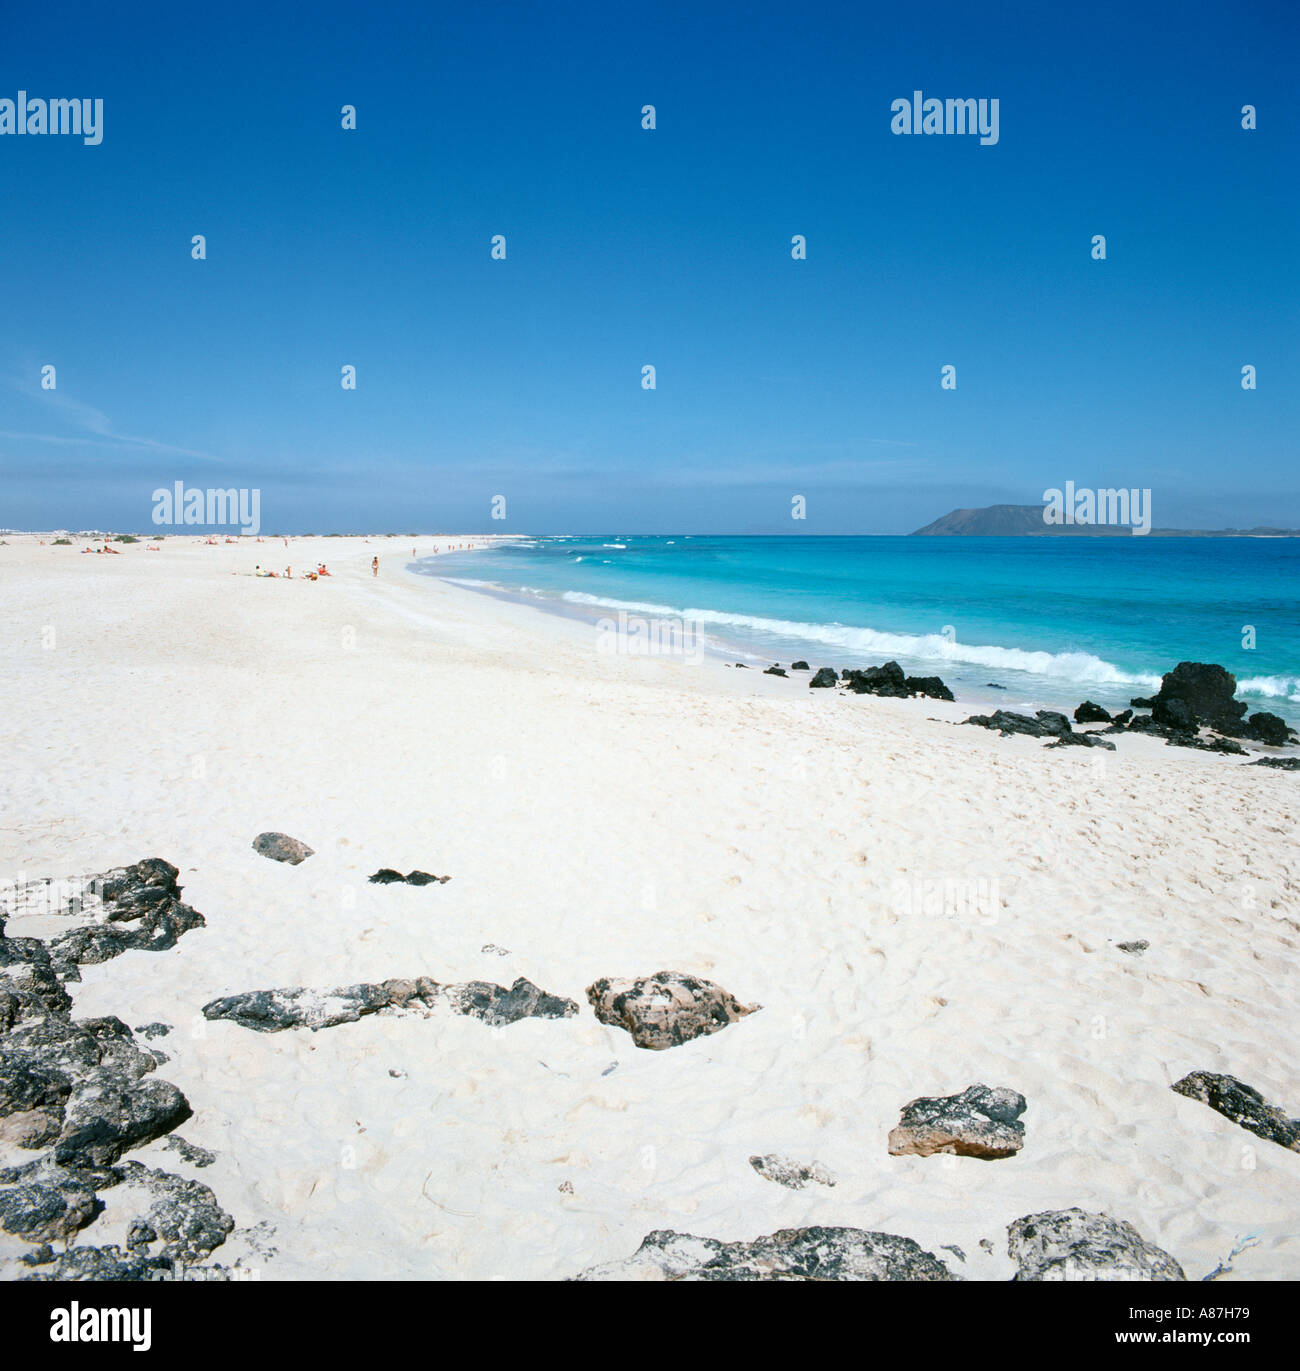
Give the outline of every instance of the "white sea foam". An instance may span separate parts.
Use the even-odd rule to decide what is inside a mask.
[[[1049,652],[952,641],[939,634],[915,635],[885,632],[833,623],[825,624],[790,621],[696,608],[685,609],[649,602],[627,601],[572,591],[564,593],[561,598],[572,603],[650,614],[673,615],[700,623],[799,642],[816,643],[866,656],[896,656],[1025,672],[1036,676],[1102,684],[1159,688],[1161,675],[1129,671],[1086,652]]]
[[[1287,675],[1276,675],[1272,676],[1251,677],[1238,680],[1238,692],[1267,697],[1284,698],[1291,701],[1300,701],[1300,677]]]

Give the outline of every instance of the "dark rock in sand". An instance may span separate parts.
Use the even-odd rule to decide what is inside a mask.
[[[255,838],[252,845],[256,852],[269,859],[288,864],[297,865],[314,854],[314,850],[301,841],[278,832],[264,832]]]
[[[209,1150],[189,1142],[178,1134],[173,1133],[166,1137],[164,1145],[177,1153],[185,1161],[198,1168],[208,1167],[216,1160],[215,1155]]]
[[[1116,945],[1119,950],[1132,955],[1139,955],[1146,951],[1149,947],[1149,942],[1143,939],[1116,943]]]
[[[1198,718],[1186,700],[1176,696],[1166,701],[1161,701],[1158,697],[1152,713],[1152,720],[1165,729],[1176,732],[1193,732],[1198,726]]]
[[[1162,685],[1151,706],[1153,716],[1158,723],[1173,729],[1183,729],[1203,724],[1223,732],[1232,732],[1238,727],[1247,709],[1246,704],[1235,701],[1236,677],[1216,664],[1182,662],[1162,677]]]
[[[1295,736],[1294,730],[1279,716],[1270,712],[1262,711],[1250,715],[1247,721],[1249,728],[1249,737],[1264,744],[1272,746],[1286,746]]]
[[[451,876],[439,876],[415,869],[406,875],[392,869],[382,868],[368,878],[370,883],[386,884],[403,883],[415,886],[423,886],[434,883],[447,883]]]
[[[627,1030],[638,1047],[659,1051],[679,1045],[700,1036],[716,1033],[761,1007],[757,1005],[741,1005],[728,991],[711,982],[685,973],[662,971],[646,978],[601,978],[587,988],[586,995],[600,1021]]]
[[[1085,700],[1075,709],[1073,718],[1075,723],[1109,723],[1113,721],[1109,712],[1102,707],[1089,700]]]
[[[751,1241],[728,1243],[664,1229],[648,1234],[633,1257],[589,1269],[573,1279],[582,1281],[631,1280],[736,1281],[776,1280],[855,1281],[952,1281],[957,1279],[942,1262],[911,1239],[895,1235],[850,1228],[811,1227],[777,1232]]]
[[[154,1079],[129,1084],[97,1077],[73,1092],[66,1107],[62,1130],[54,1148],[54,1158],[62,1164],[105,1166],[117,1161],[125,1151],[165,1134],[191,1116],[192,1111],[183,1093],[170,1082]]]
[[[124,1251],[114,1244],[102,1247],[76,1246],[55,1256],[52,1251],[44,1261],[32,1262],[33,1274],[24,1278],[31,1281],[124,1282],[142,1282],[157,1279],[164,1273],[170,1273],[170,1264],[161,1256],[152,1258],[142,1251]]]
[[[1072,732],[1058,736],[1054,742],[1048,745],[1049,749],[1071,746],[1078,746],[1096,748],[1115,751],[1115,745],[1095,733],[1078,733]]]
[[[1248,764],[1290,771],[1300,771],[1300,757],[1277,758],[1273,757],[1262,757]]]
[[[135,1027],[135,1032],[149,1040],[164,1036],[171,1032],[171,1025],[159,1022],[155,1022]]]
[[[838,678],[834,670],[830,668],[824,667],[819,669],[810,680],[809,688],[832,688],[836,686]]]
[[[48,972],[42,979],[46,989],[53,990],[50,981],[76,980],[75,966],[101,963],[129,950],[161,951],[173,947],[183,933],[205,925],[202,916],[181,901],[177,867],[158,858],[148,858],[129,866],[61,883],[70,893],[63,914],[95,914],[96,921],[73,928],[46,944],[34,939],[5,940],[11,954],[0,953],[0,968],[14,961],[14,953],[41,962]],[[32,882],[19,889],[19,899],[41,892],[49,882]],[[5,1011],[0,1006],[0,1025]]]
[[[897,662],[892,660],[879,667],[845,670],[844,677],[850,690],[856,693],[868,693],[884,697],[907,698],[910,694],[902,668]]]
[[[913,1100],[903,1108],[899,1123],[889,1134],[888,1150],[891,1155],[929,1155],[944,1153],[990,1160],[1010,1157],[1022,1148],[1024,1140],[1024,1125],[1017,1121],[1027,1106],[1024,1097],[1014,1090],[975,1084],[956,1096],[944,1097],[924,1097]]]
[[[1046,737],[1063,738],[1072,734],[1072,726],[1064,715],[1051,711],[1040,710],[1035,717],[1009,711],[997,710],[991,715],[977,715],[967,718],[964,723],[998,730],[1002,735],[1019,734],[1035,737]]]
[[[1150,710],[1154,704],[1155,697],[1133,697],[1130,701],[1130,706],[1136,709]]]
[[[1167,736],[1168,731],[1149,714],[1140,714],[1133,717],[1127,725],[1127,731]]]
[[[1111,724],[1122,727],[1127,724],[1133,717],[1133,709],[1126,709],[1113,716]]]
[[[808,662],[802,660],[791,662],[790,670],[801,670],[806,671],[810,669]]]
[[[924,677],[910,676],[905,679],[906,688],[913,694],[946,701],[953,701],[954,697],[951,691],[938,676],[928,676]]]
[[[1103,1214],[1073,1208],[1032,1214],[1016,1220],[1008,1227],[1008,1252],[1019,1268],[1014,1281],[1183,1281],[1187,1279],[1179,1263],[1166,1252],[1146,1240],[1128,1223]]]
[[[376,984],[362,983],[321,992],[301,987],[248,992],[215,1000],[202,1007],[208,1020],[227,1019],[256,1032],[275,1032],[304,1026],[315,1030],[353,1022],[374,1012],[408,1010],[427,1013],[441,1007],[500,1027],[527,1017],[559,1018],[576,1016],[579,1006],[572,1000],[548,994],[522,977],[509,988],[482,981],[442,985],[425,976],[411,979],[395,979]]]
[[[190,1106],[177,1087],[152,1075],[163,1054],[142,1048],[125,1023],[111,1015],[74,1021],[64,982],[80,980],[79,963],[102,962],[128,949],[158,950],[173,946],[181,933],[204,924],[201,916],[181,902],[177,867],[155,858],[62,884],[72,889],[59,914],[93,913],[98,921],[71,930],[47,944],[36,938],[7,938],[0,923],[0,1141],[42,1152],[32,1163],[0,1169],[0,1227],[34,1242],[66,1242],[104,1208],[95,1191],[122,1183],[136,1163],[117,1166],[124,1152],[165,1134],[190,1115]],[[28,1279],[145,1279],[149,1264],[111,1248],[74,1248],[56,1258],[47,1245],[24,1258],[27,1267],[50,1268]],[[169,1178],[173,1209],[191,1216],[178,1221],[172,1250],[187,1255],[187,1237],[209,1229],[192,1217],[197,1202],[179,1178]],[[48,902],[50,882],[35,882],[19,895],[32,894],[28,909]],[[130,1226],[134,1242],[147,1244],[150,1224],[142,1220]],[[169,1026],[155,1022],[140,1029],[148,1039],[166,1034]]]
[[[234,1226],[233,1218],[220,1207],[213,1192],[204,1184],[129,1161],[120,1166],[123,1182],[143,1188],[154,1201],[148,1211],[137,1222],[154,1232],[163,1245],[158,1254],[170,1261],[189,1265],[202,1260],[225,1241]]]
[[[1228,755],[1247,755],[1245,748],[1231,739],[1220,737],[1202,738],[1195,734],[1181,735],[1172,733],[1167,739],[1167,745],[1184,747]]]
[[[769,674],[782,677],[787,677],[787,672],[778,666],[775,665],[766,669],[763,674]]]
[[[751,1156],[749,1160],[751,1165],[760,1176],[791,1189],[802,1189],[811,1181],[831,1188],[836,1185],[836,1178],[819,1163],[802,1164],[774,1154]]]
[[[31,1242],[65,1241],[91,1221],[103,1207],[90,1186],[53,1163],[46,1157],[23,1166],[0,1170],[0,1229]]]
[[[1193,1071],[1170,1087],[1177,1093],[1205,1104],[1253,1134],[1293,1151],[1300,1152],[1300,1118],[1289,1117],[1282,1109],[1268,1103],[1258,1091],[1233,1076],[1203,1071]]]

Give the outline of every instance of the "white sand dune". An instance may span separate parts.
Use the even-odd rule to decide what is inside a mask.
[[[1199,1278],[1253,1234],[1230,1278],[1300,1278],[1300,1158],[1168,1089],[1190,1069],[1227,1071],[1300,1110],[1297,777],[1131,737],[1107,754],[952,727],[966,707],[808,691],[802,679],[597,652],[591,628],[405,572],[410,539],[299,539],[288,551],[169,538],[161,552],[92,557],[13,536],[0,551],[0,708],[5,734],[0,876],[15,879],[93,872],[151,855],[169,859],[206,924],[166,953],[133,952],[83,971],[74,1013],[173,1024],[160,1074],[186,1092],[195,1115],[179,1132],[218,1158],[194,1173],[159,1141],[130,1155],[204,1179],[239,1226],[216,1260],[241,1258],[264,1278],[560,1278],[631,1253],[648,1231],[668,1227],[732,1241],[802,1224],[848,1225],[908,1235],[973,1279],[1009,1277],[1004,1227],[1023,1213],[1074,1205],[1127,1219]],[[519,975],[583,1005],[578,1018],[490,1028],[467,1017],[377,1017],[325,1030],[260,1034],[198,1015],[213,997],[274,986],[329,987],[413,975],[510,983]],[[709,977],[761,1010],[722,1032],[665,1052],[646,1052],[590,1014],[583,989],[599,976],[645,975],[666,967]],[[887,1156],[886,1137],[906,1101],[979,1083],[1016,1088],[1028,1098],[1024,1151],[1004,1161]],[[824,1164],[840,1182],[793,1192],[756,1175],[747,1158],[770,1151]],[[926,908],[942,882],[997,883],[996,909]],[[317,854],[296,868],[262,859],[249,844],[264,829],[301,837]],[[253,579],[255,561],[329,562],[330,581]],[[426,888],[366,884],[379,866],[452,875]],[[114,1191],[107,1211],[80,1241],[113,1240]],[[1115,942],[1148,939],[1140,957]]]

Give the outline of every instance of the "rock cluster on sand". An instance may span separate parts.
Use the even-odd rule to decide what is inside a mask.
[[[575,1016],[580,1008],[573,1000],[545,993],[525,978],[518,978],[508,990],[497,984],[479,981],[443,985],[425,976],[374,983],[361,983],[326,991],[298,987],[253,991],[217,999],[205,1005],[202,1011],[207,1020],[228,1020],[258,1032],[276,1032],[291,1028],[306,1027],[315,1030],[353,1022],[373,1013],[410,1010],[430,1012],[440,1007],[500,1027],[527,1017],[564,1018]]]
[[[1232,1076],[1204,1071],[1193,1071],[1170,1087],[1177,1093],[1202,1102],[1255,1135],[1289,1149],[1300,1152],[1300,1118],[1291,1117],[1279,1107],[1269,1104],[1257,1090]]]
[[[446,883],[451,880],[451,876],[438,876],[416,869],[405,875],[393,869],[382,868],[368,878],[370,884],[384,884],[405,883],[414,886],[423,886],[435,883]]]
[[[1218,664],[1182,662],[1163,676],[1161,687],[1155,696],[1133,698],[1130,703],[1136,709],[1150,709],[1151,713],[1114,718],[1110,732],[1122,728],[1163,737],[1169,745],[1191,747],[1239,756],[1246,750],[1232,739],[1244,739],[1270,746],[1284,746],[1295,740],[1295,733],[1281,716],[1262,710],[1247,716],[1248,704],[1235,699],[1236,677]],[[1198,736],[1201,729],[1210,729],[1220,736],[1208,739]]]
[[[903,1108],[899,1124],[889,1133],[888,1148],[890,1154],[927,1156],[944,1153],[990,1160],[1010,1157],[1020,1150],[1024,1141],[1024,1126],[1018,1119],[1027,1107],[1024,1097],[1014,1090],[977,1084],[952,1097],[918,1097]]]
[[[170,949],[184,932],[203,926],[203,917],[180,899],[177,867],[160,859],[152,858],[96,875],[58,883],[61,890],[69,894],[65,913],[93,915],[95,920],[77,926],[48,942],[48,952],[53,970],[61,980],[79,980],[76,966],[102,963],[130,950],[159,951]],[[17,891],[18,904],[47,895],[49,882],[33,882]]]
[[[803,1164],[775,1154],[750,1156],[750,1164],[760,1176],[791,1189],[802,1189],[811,1181],[831,1188],[837,1184],[836,1178],[818,1162]]]
[[[1129,1223],[1104,1215],[1073,1208],[1032,1214],[1013,1221],[1008,1230],[1008,1253],[1017,1264],[1016,1281],[1186,1281],[1186,1277],[1179,1263],[1165,1251],[1143,1239]]]
[[[30,1162],[0,1168],[0,1229],[40,1246],[23,1258],[36,1279],[145,1279],[150,1271],[200,1259],[225,1240],[234,1224],[205,1186],[122,1159],[125,1152],[168,1133],[191,1115],[190,1103],[175,1085],[156,1078],[157,1055],[139,1046],[127,1025],[112,1015],[73,1021],[65,982],[79,980],[78,963],[101,962],[129,949],[156,950],[173,946],[180,934],[204,924],[201,916],[180,901],[176,867],[155,858],[62,885],[82,890],[73,902],[73,913],[91,904],[97,921],[51,940],[8,937],[0,919],[0,1137],[9,1145],[36,1153]],[[126,1254],[115,1248],[73,1247],[56,1257],[49,1243],[70,1244],[104,1207],[97,1193],[126,1183],[151,1205],[130,1227],[135,1250]]]
[[[1114,744],[1096,734],[1075,732],[1067,716],[1054,711],[1039,710],[1034,717],[1000,709],[989,715],[975,715],[967,718],[963,723],[995,730],[1003,737],[1017,734],[1040,738],[1049,737],[1055,740],[1050,746],[1084,746],[1115,750]]]
[[[714,983],[685,973],[661,971],[651,976],[638,979],[602,978],[587,988],[586,995],[600,1022],[626,1029],[638,1047],[655,1050],[671,1048],[703,1035],[714,1034],[761,1007],[741,1005],[730,993]]]
[[[265,832],[258,835],[253,841],[252,846],[257,853],[269,859],[293,865],[297,865],[314,854],[314,850],[302,841],[277,832]]]
[[[903,698],[919,695],[950,701],[955,698],[939,677],[907,677],[898,663],[892,660],[879,667],[844,670],[841,675],[848,689],[854,693],[865,693],[888,697]]]
[[[821,667],[809,681],[809,688],[833,688],[841,682],[850,693],[899,698],[922,696],[949,701],[955,698],[939,676],[906,676],[898,662],[890,660],[881,666],[857,669],[847,668],[837,674],[833,668]]]
[[[812,1227],[780,1231],[748,1242],[727,1242],[664,1230],[649,1233],[633,1256],[590,1269],[573,1279],[584,1281],[663,1280],[713,1281],[796,1280],[841,1281],[951,1281],[957,1279],[944,1264],[909,1238],[852,1228]]]

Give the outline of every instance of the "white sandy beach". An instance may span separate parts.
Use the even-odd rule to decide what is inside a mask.
[[[410,538],[294,539],[291,548],[168,538],[156,554],[138,543],[112,558],[12,535],[0,550],[0,696],[6,780],[0,872],[8,881],[84,874],[158,855],[180,867],[184,897],[207,921],[167,953],[135,952],[83,969],[73,1013],[172,1024],[159,1074],[185,1091],[195,1115],[178,1132],[217,1157],[197,1172],[159,1140],[130,1155],[209,1184],[238,1227],[213,1259],[255,1269],[261,1278],[562,1278],[628,1255],[656,1228],[734,1240],[810,1224],[857,1226],[911,1237],[968,1279],[1009,1279],[1006,1224],[1027,1213],[1076,1205],[1127,1220],[1200,1279],[1252,1235],[1226,1279],[1300,1279],[1300,1155],[1260,1139],[1168,1086],[1194,1068],[1234,1074],[1293,1112],[1300,1108],[1298,776],[1128,736],[1109,754],[952,727],[975,707],[807,690],[806,678],[597,652],[591,628],[408,572]],[[579,1017],[490,1028],[468,1017],[375,1017],[323,1030],[260,1034],[198,1013],[214,997],[279,986],[329,987],[415,975],[510,984],[519,975],[581,1004]],[[762,1010],[712,1036],[654,1053],[594,1019],[583,991],[600,976],[645,976],[665,968],[705,976]],[[905,1102],[978,1083],[1018,1089],[1027,1099],[1025,1148],[1007,1160],[888,1156],[885,1141]],[[919,907],[941,881],[997,882],[999,909],[964,917]],[[772,1152],[828,1167],[839,1184],[792,1191],[758,1176],[747,1159]],[[317,854],[296,868],[263,859],[250,842],[266,829],[304,839]],[[254,579],[256,561],[330,564],[329,581]],[[451,875],[449,884],[416,888],[367,884],[381,866]],[[121,1241],[122,1208],[113,1189],[81,1243]],[[31,1245],[0,1235],[0,1276]],[[4,1147],[0,1166],[31,1157]]]

